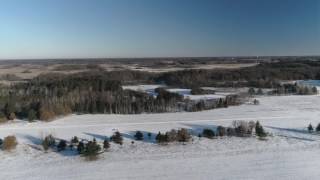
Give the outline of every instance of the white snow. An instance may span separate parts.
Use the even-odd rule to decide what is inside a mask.
[[[191,100],[207,100],[225,98],[227,94],[228,95],[233,93],[222,91],[224,92],[219,92],[215,94],[199,95],[191,95],[191,89],[170,88],[167,88],[168,91],[177,93]],[[163,85],[126,85],[128,86],[123,86],[123,89],[128,89],[136,91],[145,92],[149,94],[150,95],[157,96],[157,94],[154,90],[159,87],[167,87]],[[214,89],[216,89],[215,87]]]
[[[122,88],[126,90],[127,89],[135,91],[144,92],[155,97],[157,96],[157,93],[155,93],[155,89],[161,87],[166,87],[163,85],[153,84],[155,85],[130,85],[122,86]]]
[[[187,98],[191,100],[206,100],[217,99],[224,98],[226,97],[226,93],[221,93],[201,95],[192,95],[191,93],[191,89],[187,89],[171,88],[173,89],[168,89],[168,91],[177,93],[183,96],[185,97],[183,98]],[[227,94],[228,96],[228,93]]]
[[[130,85],[122,86],[123,89],[128,89],[136,91],[144,91],[153,90],[160,87],[165,87],[162,85],[152,84],[150,85]]]
[[[12,152],[6,152],[0,151],[0,177],[7,180],[59,179],[78,180],[99,179],[191,179],[289,179],[318,179],[320,175],[320,135],[307,133],[306,128],[310,122],[315,126],[320,122],[320,96],[267,96],[259,98],[260,105],[244,105],[206,111],[190,113],[186,112],[176,113],[125,115],[72,115],[47,123],[41,122],[29,123],[17,120],[13,122],[0,125],[0,138],[12,134],[17,136],[19,143],[17,149]],[[195,135],[204,128],[214,128],[219,125],[229,126],[233,120],[259,120],[266,130],[273,135],[266,141],[261,141],[255,138],[225,137],[211,140],[203,138],[199,139],[195,136],[194,141],[183,145],[178,143],[165,146],[155,144],[153,140],[148,139],[131,145],[132,135],[136,130],[153,133],[153,138],[158,131],[165,131],[174,128],[187,128],[193,131]],[[75,135],[81,138],[91,139],[94,137],[101,142],[105,136],[110,136],[115,130],[119,130],[125,136],[125,144],[121,147],[111,142],[111,149],[100,156],[97,161],[88,162],[71,151],[45,153],[34,148],[39,146],[40,140],[43,136],[50,133],[59,138],[69,139]]]

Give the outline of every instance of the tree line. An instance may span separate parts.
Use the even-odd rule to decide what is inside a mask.
[[[50,120],[58,116],[63,116],[71,113],[84,114],[106,113],[109,114],[125,114],[152,113],[187,111],[196,111],[221,107],[226,107],[237,103],[237,96],[230,96],[224,99],[209,102],[203,101],[197,102],[185,99],[180,95],[176,93],[170,92],[164,89],[157,89],[157,98],[146,93],[122,89],[122,82],[118,80],[110,80],[109,75],[98,73],[78,73],[80,74],[69,75],[49,74],[40,76],[31,80],[26,83],[18,83],[11,86],[2,88],[0,94],[0,118],[2,121],[15,119],[17,117],[21,119],[27,119],[31,121],[36,119],[45,120]]]

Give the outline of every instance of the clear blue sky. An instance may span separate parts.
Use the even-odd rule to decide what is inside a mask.
[[[105,57],[147,57],[202,56],[287,55],[320,55],[320,0],[0,0],[0,59],[31,58],[81,58],[90,57],[94,58]]]

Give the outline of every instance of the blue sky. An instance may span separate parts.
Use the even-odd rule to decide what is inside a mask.
[[[74,58],[131,57],[157,57],[208,56],[286,55],[320,55],[320,0],[0,0],[0,59],[41,58]]]

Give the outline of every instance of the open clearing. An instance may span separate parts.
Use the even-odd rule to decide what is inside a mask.
[[[127,115],[72,115],[47,123],[42,122],[28,123],[24,121],[15,121],[0,126],[0,138],[12,134],[17,136],[19,143],[17,149],[12,152],[0,152],[0,176],[10,180],[35,179],[151,179],[317,179],[320,175],[320,135],[307,133],[306,126],[311,122],[315,127],[320,121],[320,96],[270,96],[258,98],[261,105],[244,105],[222,109],[190,113],[174,113]],[[230,126],[233,120],[259,120],[268,132],[272,133],[272,137],[268,137],[268,141],[261,141],[255,138],[224,137],[211,140],[203,138],[194,137],[194,141],[186,144],[171,144],[167,146],[158,145],[146,137],[144,141],[131,144],[134,131],[140,130],[146,133],[151,131],[153,138],[158,131],[165,131],[174,128],[187,128],[193,131],[195,135],[204,128],[214,128],[219,125]],[[101,142],[106,136],[110,136],[115,130],[119,130],[125,136],[125,142],[122,147],[112,143],[109,151],[101,155],[98,161],[88,162],[74,152],[68,150],[60,153],[54,152],[45,153],[37,149],[44,135],[51,133],[56,137],[69,140],[73,136],[89,139],[95,138]]]

